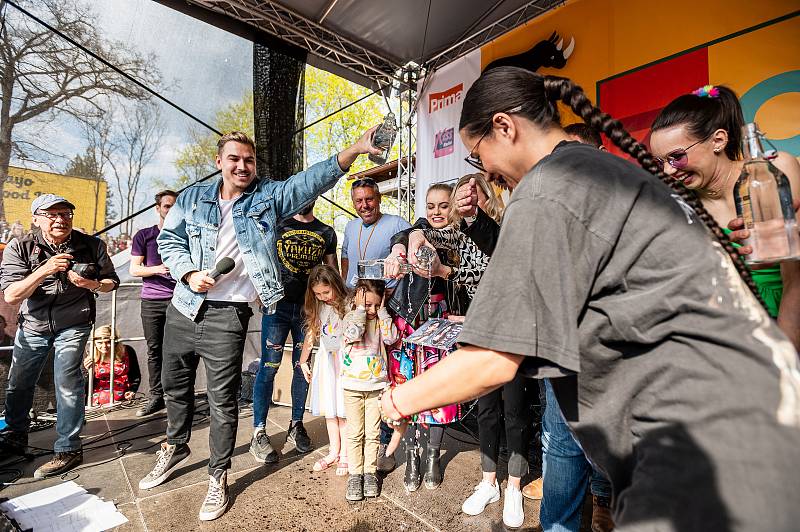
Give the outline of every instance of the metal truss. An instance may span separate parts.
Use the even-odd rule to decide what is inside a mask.
[[[427,60],[425,64],[426,70],[430,73],[441,67],[478,48],[515,28],[520,26],[554,8],[565,4],[565,0],[534,0],[529,2],[497,21],[479,30]]]
[[[400,94],[399,132],[399,150],[397,176],[398,215],[413,223],[415,203],[415,162],[417,117],[416,108],[416,91],[410,88]],[[403,83],[406,87],[416,87],[420,74],[420,67],[410,62],[402,71]],[[403,109],[406,104],[406,113],[404,116]]]
[[[369,79],[382,86],[387,85],[387,78],[400,81],[397,77],[402,66],[346,38],[331,31],[276,2],[267,0],[187,0],[187,2],[244,22],[258,29],[308,51],[314,55],[339,65]]]

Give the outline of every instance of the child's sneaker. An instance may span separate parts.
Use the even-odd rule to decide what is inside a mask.
[[[364,497],[369,498],[379,497],[379,487],[378,480],[375,474],[369,473],[364,474],[363,493]]]
[[[480,515],[488,504],[499,501],[500,497],[500,487],[496,480],[494,484],[482,481],[475,487],[474,493],[466,499],[462,506],[462,510],[465,514],[472,515]]]
[[[352,502],[363,500],[364,496],[363,483],[363,475],[354,474],[349,476],[346,492],[346,500]]]

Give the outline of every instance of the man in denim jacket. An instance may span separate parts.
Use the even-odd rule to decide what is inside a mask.
[[[219,139],[216,164],[223,176],[210,185],[196,185],[181,193],[166,219],[157,240],[161,257],[177,284],[167,314],[163,352],[162,379],[168,416],[167,441],[161,445],[155,467],[139,484],[140,489],[149,489],[162,483],[190,457],[189,442],[193,418],[195,372],[199,359],[203,358],[207,379],[207,394],[211,415],[209,441],[210,452],[208,493],[199,513],[200,520],[213,520],[224,513],[228,503],[227,474],[234,448],[238,423],[238,398],[243,350],[251,312],[249,304],[258,298],[268,310],[284,296],[276,255],[276,227],[279,220],[293,215],[335,184],[360,154],[379,153],[370,143],[373,127],[347,149],[284,181],[256,179],[254,142],[246,135],[235,131]],[[208,274],[224,256],[234,260],[234,269],[215,279]]]

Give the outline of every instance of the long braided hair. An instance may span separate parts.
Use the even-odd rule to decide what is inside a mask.
[[[688,190],[660,170],[652,154],[629,134],[620,122],[593,105],[580,86],[565,78],[541,75],[518,67],[499,67],[484,73],[474,84],[465,95],[459,127],[471,135],[483,135],[491,129],[493,114],[514,109],[516,114],[523,116],[543,128],[560,127],[560,118],[557,105],[559,101],[567,105],[593,129],[604,134],[618,147],[637,161],[645,169],[671,188],[695,213],[729,255],[740,276],[759,302],[764,305],[757,288],[746,265],[733,246],[730,240],[693,192]]]

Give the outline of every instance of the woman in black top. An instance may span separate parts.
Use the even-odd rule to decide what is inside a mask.
[[[381,403],[385,416],[396,421],[413,412],[479,396],[512,379],[520,371],[533,378],[551,377],[561,409],[588,457],[611,480],[616,526],[626,530],[792,530],[800,518],[800,382],[796,351],[760,305],[750,276],[728,240],[694,195],[677,185],[668,187],[652,156],[614,120],[593,106],[581,89],[568,80],[543,76],[516,68],[498,68],[486,73],[467,91],[459,131],[473,162],[516,186],[505,214],[498,245],[471,306],[460,341],[465,346],[430,371],[384,395]],[[646,171],[623,159],[571,141],[561,128],[557,105],[559,100],[639,162]]]

